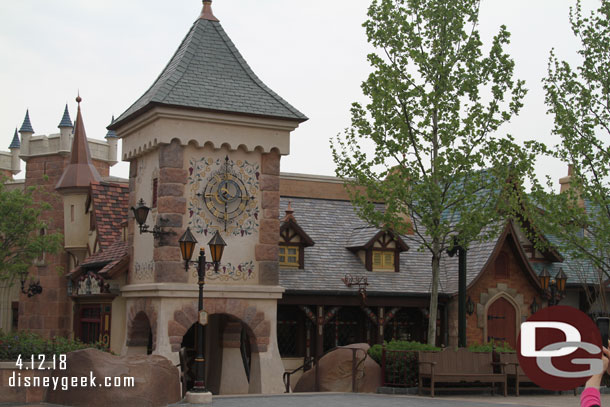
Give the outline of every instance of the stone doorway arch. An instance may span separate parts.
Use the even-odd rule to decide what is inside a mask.
[[[209,387],[213,390],[217,389],[218,394],[259,393],[262,380],[260,353],[266,353],[270,342],[271,325],[264,312],[260,311],[246,300],[236,299],[219,299],[214,298],[204,300],[204,308],[209,314],[209,323],[205,333],[207,353],[212,356],[209,349],[217,345],[215,352],[208,362],[207,370],[211,369],[218,372],[217,365],[220,365],[220,374],[213,377],[221,377],[218,384],[210,382]],[[174,312],[173,319],[168,320],[168,335],[172,352],[180,351],[185,336],[196,322],[198,313],[195,302],[184,305]],[[242,355],[245,351],[249,355],[247,366],[244,364]],[[220,357],[222,361],[214,361],[212,357]],[[240,379],[234,380],[238,372]],[[245,382],[240,378],[246,378]]]
[[[488,342],[492,339],[502,342],[506,342],[514,349],[516,349],[516,343],[519,330],[520,316],[521,314],[519,306],[513,298],[505,292],[499,292],[487,301],[484,308],[484,342]]]
[[[128,354],[151,354],[156,350],[157,338],[156,332],[157,324],[157,313],[149,301],[139,300],[131,307],[128,316],[127,332],[126,345]]]

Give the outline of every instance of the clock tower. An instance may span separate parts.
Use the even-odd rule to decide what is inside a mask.
[[[156,225],[162,234],[141,233],[131,216],[128,227],[130,258],[128,281],[120,294],[127,298],[126,353],[144,352],[148,349],[178,362],[178,351],[194,346],[197,317],[197,277],[193,267],[186,272],[177,241],[188,226],[203,249],[217,230],[227,243],[219,269],[207,268],[203,307],[210,317],[204,335],[206,354],[206,386],[214,393],[283,393],[282,375],[284,370],[276,341],[276,304],[284,290],[278,283],[279,197],[280,157],[289,153],[290,133],[307,118],[264,84],[249,67],[212,12],[211,2],[205,1],[202,12],[163,71],[148,90],[110,126],[123,141],[122,159],[130,162],[130,206],[142,199],[151,209],[148,219],[149,231]]]

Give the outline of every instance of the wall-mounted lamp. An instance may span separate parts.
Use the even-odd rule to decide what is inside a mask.
[[[134,217],[139,227],[140,234],[147,233],[152,233],[154,238],[158,238],[163,235],[173,234],[173,232],[162,231],[158,225],[155,225],[152,230],[149,230],[149,227],[146,222],[150,209],[145,203],[142,198],[137,203],[136,207],[132,207],[131,210],[133,211]]]
[[[532,314],[535,314],[539,309],[539,305],[536,300],[536,298],[534,298],[530,307],[531,309]]]
[[[35,282],[31,281],[27,290],[25,290],[25,283],[28,272],[23,272],[21,273],[20,274],[21,292],[29,297],[31,297],[42,293],[43,289],[41,285],[40,286],[40,281]]]
[[[466,309],[467,313],[469,316],[473,314],[474,312],[475,305],[472,301],[470,296],[469,295],[466,304]]]

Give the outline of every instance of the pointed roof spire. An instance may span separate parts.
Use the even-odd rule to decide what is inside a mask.
[[[116,130],[159,105],[183,109],[191,109],[289,120],[301,123],[308,118],[266,86],[254,73],[211,11],[211,2],[206,0],[203,5],[203,11],[183,40],[179,48],[149,89],[107,128]]]
[[[201,14],[200,13],[199,19],[203,19],[213,21],[219,21],[214,15],[212,9],[212,1],[210,0],[203,0],[203,8]]]
[[[78,106],[74,129],[74,137],[72,146],[70,163],[69,163],[56,186],[56,189],[81,188],[89,188],[91,182],[97,182],[101,181],[101,177],[92,162],[85,130],[80,107],[81,98],[79,95],[76,99]]]
[[[29,116],[29,110],[30,109],[26,110],[26,114],[22,125],[20,129],[19,128],[19,132],[23,132],[34,133],[34,131],[31,124]]]
[[[73,128],[73,125],[69,114],[68,105],[66,104],[62,119],[61,120],[58,126],[58,128]]]
[[[105,137],[106,139],[113,138],[117,138],[117,136],[116,131],[112,130],[108,130],[108,131]],[[115,122],[115,118],[113,114],[111,121],[111,125]]]
[[[15,130],[13,138],[11,143],[9,147],[9,149],[19,149],[20,147],[20,141],[17,128],[15,128]]]

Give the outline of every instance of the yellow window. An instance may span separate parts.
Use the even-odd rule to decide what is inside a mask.
[[[300,266],[299,261],[299,252],[300,248],[297,246],[279,246],[279,260],[280,266],[289,266],[298,267]]]
[[[394,251],[384,251],[374,250],[372,256],[373,269],[388,270],[394,270]]]

